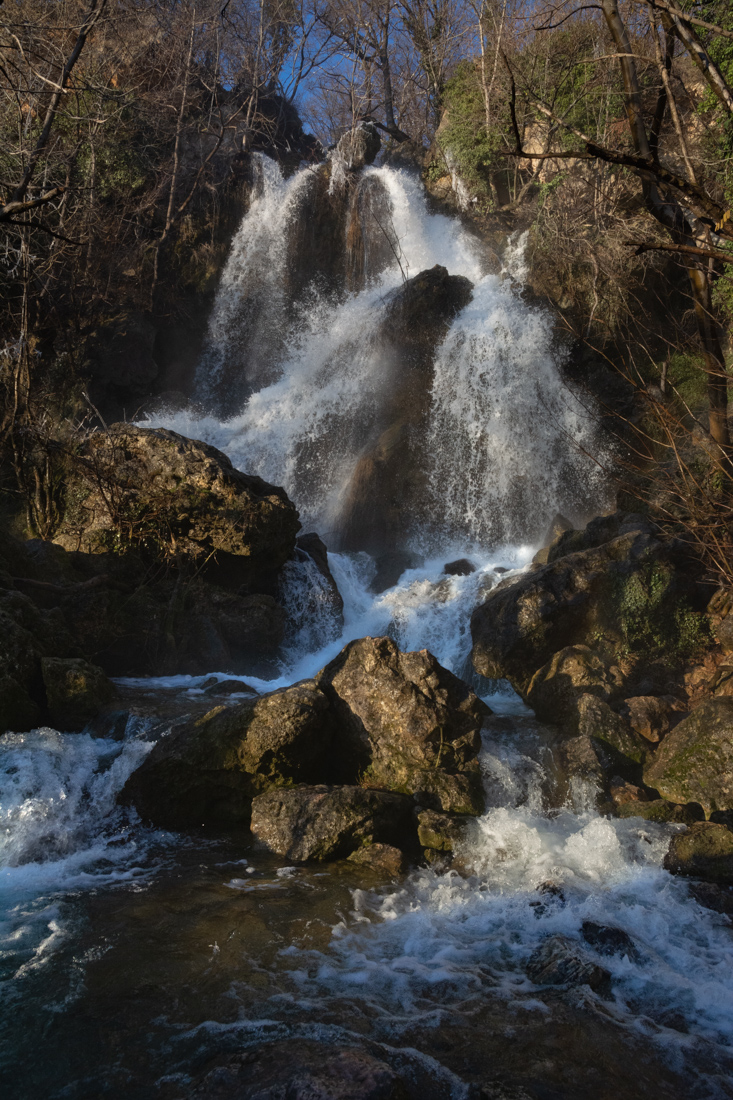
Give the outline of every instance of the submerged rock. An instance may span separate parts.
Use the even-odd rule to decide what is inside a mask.
[[[711,811],[733,809],[733,698],[721,697],[707,700],[674,728],[662,742],[644,771],[644,782],[674,803],[700,802],[708,815]]]
[[[195,1079],[188,1094],[194,1100],[318,1100],[409,1100],[417,1100],[416,1094],[405,1089],[401,1079],[388,1064],[359,1046],[336,1046],[331,1042],[297,1039],[285,1039],[265,1044],[242,1054],[226,1055],[218,1059],[215,1066],[206,1070]]]
[[[271,852],[294,861],[331,860],[347,857],[357,849],[378,843],[401,847],[413,841],[414,831],[413,803],[406,796],[384,791],[370,790],[355,786],[334,786],[319,785],[272,790],[255,798],[252,803],[251,829],[254,836]]]
[[[725,884],[733,884],[733,833],[724,825],[708,822],[699,822],[692,825],[686,830],[672,837],[669,848],[664,860],[664,867],[674,874],[687,876]]]
[[[556,935],[548,938],[533,952],[526,966],[527,976],[537,985],[571,986],[587,985],[595,991],[608,983],[611,977],[609,971],[595,963],[592,959],[588,958],[576,942],[563,935]]]
[[[80,730],[116,698],[117,693],[115,687],[101,668],[79,658],[43,658],[41,662],[43,680],[46,694],[49,719],[52,725],[59,730]]]
[[[581,931],[584,940],[601,955],[628,957],[631,961],[639,962],[641,956],[632,939],[624,930],[616,927],[604,925],[593,921],[587,920],[582,922]]]
[[[390,638],[366,638],[350,643],[317,677],[318,686],[328,695],[341,736],[337,747],[342,759],[341,769],[360,768],[363,784],[411,793],[424,807],[451,812],[475,814],[483,812],[484,800],[478,761],[482,720],[492,712],[460,679],[447,670],[426,650],[403,654]]]

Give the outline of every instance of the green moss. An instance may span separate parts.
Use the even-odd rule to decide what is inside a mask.
[[[674,591],[674,572],[669,566],[659,562],[651,562],[642,567],[628,578],[618,579],[614,600],[618,608],[618,618],[627,654],[639,653],[648,656],[685,657],[699,650],[711,641],[710,625],[706,615],[692,610],[685,600],[679,600]]]

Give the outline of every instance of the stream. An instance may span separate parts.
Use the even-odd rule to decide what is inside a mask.
[[[452,324],[436,358],[426,439],[428,493],[405,516],[405,547],[418,563],[379,595],[370,588],[378,563],[366,552],[335,550],[328,561],[344,601],[344,626],[336,629],[319,573],[303,559],[286,566],[280,594],[291,624],[278,677],[267,681],[244,675],[261,692],[313,676],[352,639],[390,634],[403,650],[428,648],[446,668],[467,679],[490,706],[481,760],[488,805],[454,870],[422,866],[393,881],[349,863],[292,867],[254,847],[249,834],[203,828],[184,835],[147,827],[115,797],[172,720],[209,710],[206,680],[231,678],[231,671],[118,681],[126,725],[66,734],[46,728],[0,738],[0,1079],[3,1095],[19,1100],[101,1097],[186,1098],[212,1060],[282,1037],[368,1043],[426,1100],[733,1097],[733,943],[730,921],[696,903],[686,882],[661,869],[672,826],[602,816],[587,784],[566,785],[553,763],[552,738],[506,683],[480,680],[470,668],[470,612],[502,577],[527,567],[556,511],[579,521],[608,505],[607,489],[585,452],[597,438],[596,423],[563,382],[547,316],[522,299],[523,242],[508,243],[502,275],[484,271],[480,247],[455,220],[429,212],[416,181],[401,171],[367,168],[389,198],[394,236],[410,275],[439,262],[474,281],[474,299]],[[308,168],[287,180],[263,157],[261,192],[239,228],[213,313],[194,406],[147,419],[220,447],[238,467],[284,486],[300,510],[302,523],[337,548],[345,488],[375,424],[391,373],[370,337],[378,313],[402,279],[397,263],[370,274],[364,289],[337,302],[309,291],[294,313],[280,293],[291,212],[308,195]],[[547,937],[559,933],[578,943],[612,975],[605,988],[536,986],[525,972],[531,955]],[[583,938],[590,922],[623,931],[633,942],[632,952],[607,954]],[[205,396],[248,370],[245,348],[253,363],[240,404],[227,415]],[[467,576],[446,576],[443,563],[466,556],[477,568]],[[254,280],[261,290],[256,310],[242,295]],[[270,353],[257,359],[252,349],[270,341]]]

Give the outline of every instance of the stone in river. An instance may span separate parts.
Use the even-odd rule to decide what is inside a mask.
[[[332,860],[346,857],[360,848],[375,844],[384,844],[401,847],[414,841],[414,826],[413,803],[406,796],[384,791],[368,790],[361,787],[316,785],[272,790],[255,798],[252,804],[251,830],[256,839],[272,852],[293,861]]]

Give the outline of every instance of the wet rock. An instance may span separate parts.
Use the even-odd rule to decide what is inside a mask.
[[[395,876],[402,874],[407,868],[406,860],[403,852],[395,846],[381,843],[373,843],[357,849],[348,857],[348,862],[353,863],[380,874]]]
[[[218,707],[197,721],[190,722],[159,740],[144,762],[131,776],[120,795],[120,802],[134,804],[143,818],[159,824],[176,827],[212,821],[248,823],[252,797],[270,788],[300,782],[315,782],[329,775],[331,749],[334,733],[328,701],[313,681],[304,681],[289,688],[229,707]]]
[[[364,550],[377,556],[388,552],[409,551],[415,520],[429,505],[428,460],[424,427],[429,411],[434,359],[453,319],[472,298],[472,283],[461,276],[451,276],[444,267],[436,265],[409,279],[391,295],[386,307],[384,321],[374,339],[386,361],[398,364],[399,384],[383,397],[383,404],[353,475],[345,497],[339,523],[341,548],[348,550]]]
[[[709,822],[699,822],[672,837],[669,848],[664,860],[664,867],[672,873],[725,884],[733,884],[733,833],[726,826]]]
[[[678,803],[699,802],[706,811],[733,809],[733,697],[710,698],[675,727],[662,742],[645,769],[644,780],[647,785],[656,789],[665,798]]]
[[[536,985],[573,986],[588,985],[594,990],[601,988],[610,981],[610,973],[587,957],[575,942],[561,934],[548,938],[533,952],[526,966],[527,975]]]
[[[247,694],[254,695],[258,694],[257,690],[242,680],[231,679],[225,680],[216,680],[204,688],[204,694],[209,695]]]
[[[317,533],[312,532],[299,536],[296,541],[296,546],[307,555],[315,564],[319,572],[326,582],[329,599],[329,605],[334,617],[334,621],[339,627],[343,626],[343,599],[330,569],[328,561],[328,553],[326,545]]]
[[[418,813],[418,837],[421,847],[441,852],[451,852],[467,842],[476,828],[475,818],[465,815],[455,815],[440,813],[430,810],[425,810]]]
[[[44,658],[40,661],[46,695],[48,712],[51,725],[60,730],[80,730],[114,700],[117,694],[114,686],[101,668],[79,658]]]
[[[547,880],[539,885],[536,889],[537,894],[540,895],[540,900],[531,901],[529,904],[537,918],[543,917],[549,912],[557,908],[564,908],[566,901],[564,892],[561,886],[551,880]]]
[[[416,568],[419,564],[419,558],[413,552],[401,550],[394,550],[376,555],[376,563],[377,569],[370,586],[372,592],[378,594],[396,585],[404,572],[408,569]]]
[[[373,163],[381,149],[381,140],[378,130],[372,123],[363,122],[358,124],[344,134],[338,142],[333,155],[334,160],[340,161],[347,169],[356,170]]]
[[[445,564],[442,571],[447,575],[456,576],[464,576],[469,575],[475,572],[476,568],[475,564],[465,557]]]
[[[583,938],[594,950],[603,955],[627,957],[632,961],[637,962],[641,959],[639,952],[632,939],[624,930],[616,927],[604,925],[593,921],[587,920],[582,922],[581,931]]]
[[[208,574],[231,586],[245,585],[249,591],[272,582],[279,569],[292,554],[299,525],[296,511],[283,490],[237,470],[223,453],[210,446],[164,429],[149,429],[118,423],[105,432],[91,433],[82,443],[67,476],[64,514],[55,541],[69,550],[98,553],[136,545],[159,560],[171,555],[207,565]]]
[[[642,776],[642,766],[647,755],[648,747],[646,742],[632,731],[620,715],[616,714],[603,700],[592,694],[584,694],[578,699],[577,708],[579,736],[589,736],[603,753],[604,773],[610,777],[615,773],[630,779],[640,781]]]
[[[609,667],[606,661],[586,645],[568,646],[554,654],[550,661],[535,673],[526,691],[526,700],[540,720],[565,725],[574,732],[578,730],[580,697],[598,696],[601,700],[609,700],[618,694],[621,678],[618,670]]]
[[[342,770],[362,768],[364,784],[410,793],[426,808],[449,812],[475,814],[483,812],[484,800],[478,761],[481,723],[491,710],[472,693],[465,683],[444,668],[426,650],[402,654],[392,640],[385,638],[366,638],[350,643],[319,675],[316,682],[330,700],[341,734],[338,747],[342,755]]]
[[[690,883],[689,891],[691,896],[701,905],[711,910],[733,918],[733,886],[722,885],[718,883],[701,882]]]
[[[558,755],[562,773],[571,781],[577,779],[591,784],[600,791],[604,788],[606,777],[606,762],[603,754],[591,737],[586,735],[582,735],[574,738],[563,739],[558,748]]]
[[[654,743],[659,742],[669,729],[672,704],[669,697],[645,696],[639,696],[626,699],[625,704],[628,710],[629,722],[633,729],[647,740]]]
[[[611,799],[616,807],[629,804],[636,805],[637,803],[651,800],[654,796],[645,788],[632,784],[620,776],[612,776],[610,782],[610,793]]]
[[[705,819],[704,811],[698,803],[678,804],[670,802],[664,799],[653,799],[642,802],[626,802],[616,806],[617,816],[621,818],[641,817],[645,820],[661,823],[669,823],[690,825]]]
[[[387,1063],[357,1046],[342,1047],[310,1040],[288,1039],[265,1044],[253,1051],[221,1057],[216,1066],[199,1075],[188,1094],[194,1100],[407,1100],[408,1094],[399,1077]]]
[[[252,804],[251,829],[257,840],[272,852],[293,861],[332,860],[347,857],[358,848],[377,843],[399,846],[412,841],[414,830],[412,802],[406,796],[379,790],[367,790],[361,787],[316,785],[273,790],[256,797]]]
[[[588,646],[610,663],[621,650],[650,658],[654,653],[674,652],[680,646],[681,619],[703,612],[705,591],[698,583],[699,571],[676,543],[664,543],[650,531],[648,522],[630,516],[628,526],[617,515],[589,524],[580,542],[584,548],[560,555],[530,572],[501,582],[472,615],[473,663],[477,672],[490,679],[507,678],[520,693],[525,693],[535,673],[559,651],[570,646]],[[621,532],[609,541],[593,545],[615,529]]]

